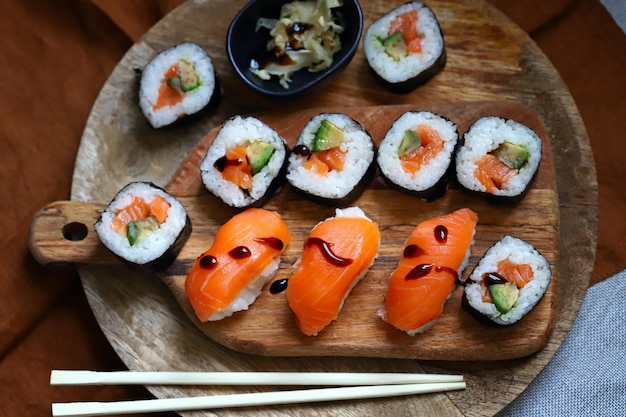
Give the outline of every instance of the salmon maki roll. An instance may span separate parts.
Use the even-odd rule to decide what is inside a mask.
[[[442,196],[447,188],[449,178],[453,170],[453,161],[459,137],[456,124],[442,116],[428,111],[409,111],[400,116],[393,124],[380,144],[377,159],[382,178],[394,188],[428,201],[432,201]]]
[[[380,241],[380,233],[377,224],[369,219],[361,209],[357,207],[336,210],[336,216],[327,219],[316,225],[310,233],[304,245],[304,249],[294,274],[289,278],[286,294],[289,305],[295,316],[296,322],[301,332],[308,336],[315,336],[337,318],[345,300],[352,289],[366,273],[376,258]]]
[[[463,300],[463,306],[473,315],[481,321],[497,327],[503,327],[512,325],[519,321],[537,305],[547,290],[551,280],[551,271],[548,261],[530,244],[520,239],[507,235],[488,249],[470,275],[465,286]]]
[[[455,169],[457,181],[462,188],[469,192],[485,196],[491,199],[517,201],[524,196],[536,176],[541,159],[542,147],[542,139],[530,128],[514,120],[491,116],[480,118],[470,126],[464,134],[455,159]]]
[[[179,200],[151,182],[138,181],[129,183],[120,190],[99,217],[94,226],[95,231],[103,244],[120,259],[126,263],[150,271],[156,271],[164,269],[172,264],[191,234],[192,228],[191,222],[184,207]]]
[[[139,90],[139,105],[144,115],[152,127],[157,129],[169,126],[182,119],[197,114],[208,106],[218,95],[216,85],[217,78],[212,61],[205,50],[200,45],[190,42],[184,42],[165,49],[158,54],[142,69]]]
[[[277,212],[256,208],[250,208],[234,216],[219,229],[211,247],[196,259],[185,280],[185,292],[199,320],[203,322],[220,320],[238,311],[245,310],[255,301],[265,284],[273,277],[279,266],[282,253],[290,242],[291,233]]]
[[[467,265],[478,219],[477,214],[470,209],[462,208],[449,214],[427,220],[419,224],[412,232],[405,244],[400,262],[390,277],[384,307],[378,312],[382,319],[411,336],[428,330],[442,313],[446,302],[450,296],[463,270]]]

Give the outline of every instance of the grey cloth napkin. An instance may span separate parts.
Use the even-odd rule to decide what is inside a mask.
[[[583,416],[626,416],[626,270],[625,270],[589,288],[580,311],[568,335],[550,362],[522,394],[497,415],[497,417],[520,416],[562,416],[566,417]]]

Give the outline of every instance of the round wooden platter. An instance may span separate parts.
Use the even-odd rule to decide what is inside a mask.
[[[471,103],[517,103],[533,111],[541,122],[551,153],[552,173],[558,195],[551,198],[555,205],[548,228],[552,227],[553,241],[539,242],[558,274],[552,300],[554,311],[539,350],[525,357],[505,360],[454,361],[434,356],[423,360],[336,356],[263,356],[238,352],[211,340],[187,316],[170,289],[159,278],[122,267],[82,268],[81,276],[88,300],[107,338],[130,370],[172,370],[375,371],[450,372],[463,374],[468,383],[468,390],[443,394],[343,403],[298,405],[245,410],[247,415],[408,415],[419,414],[446,415],[492,415],[516,397],[548,363],[569,330],[581,304],[590,279],[595,253],[597,226],[597,186],[589,142],[575,105],[554,68],[528,36],[488,3],[478,0],[428,2],[439,18],[446,40],[448,59],[445,69],[428,83],[406,96],[389,93],[375,81],[360,49],[347,69],[306,95],[290,101],[273,101],[253,94],[236,79],[225,56],[225,35],[229,22],[245,1],[189,1],[168,15],[127,52],[103,88],[88,120],[77,158],[71,200],[106,204],[123,185],[134,180],[148,180],[165,186],[174,176],[188,178],[176,171],[209,132],[232,115],[338,108],[348,112],[353,108],[410,104],[425,109],[473,108]],[[136,106],[137,68],[141,68],[161,49],[187,39],[205,47],[212,58],[221,83],[222,97],[216,108],[192,123],[161,131],[151,130]],[[181,388],[171,387],[148,387],[156,397],[165,397],[262,390],[257,387]],[[398,3],[376,0],[362,3],[366,25]],[[436,215],[458,204],[456,190],[452,190],[439,202],[432,203],[432,213]],[[469,203],[490,214],[494,210],[472,199]],[[220,410],[219,415],[238,414],[241,410]],[[465,349],[464,341],[454,340],[459,350]],[[538,190],[551,188],[538,180]],[[484,240],[476,254],[488,244]],[[415,204],[429,210],[430,205]]]

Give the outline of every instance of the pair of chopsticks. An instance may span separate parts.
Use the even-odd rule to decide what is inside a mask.
[[[388,397],[459,390],[467,388],[462,375],[392,373],[286,372],[159,372],[124,371],[105,372],[52,370],[50,381],[50,385],[106,385],[119,384],[130,385],[134,384],[147,385],[272,385],[331,386],[334,388],[307,389],[288,391],[263,392],[180,398],[102,402],[52,403],[52,416],[92,416],[149,412],[204,410],[218,408],[256,406]]]

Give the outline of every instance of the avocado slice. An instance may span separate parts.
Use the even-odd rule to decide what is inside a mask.
[[[180,88],[183,92],[187,92],[197,88],[201,85],[199,77],[195,70],[193,64],[185,60],[181,59],[178,63],[178,71],[179,77],[173,77],[175,78],[179,78],[180,82]]]
[[[146,218],[139,220],[129,222],[127,226],[127,238],[131,246],[134,246],[135,244],[149,235],[160,227],[159,223],[154,216],[150,216]]]
[[[399,158],[401,158],[410,153],[421,146],[421,139],[417,133],[413,130],[407,129],[404,134],[403,138],[399,146],[398,150],[398,154]]]
[[[501,313],[504,314],[511,310],[511,309],[519,297],[519,290],[515,282],[511,281],[503,284],[494,284],[489,286],[489,291],[497,310]]]
[[[267,165],[267,164],[276,149],[269,143],[258,140],[255,140],[246,146],[246,154],[248,162],[251,167],[252,175],[254,175],[261,171],[263,167]]]
[[[322,121],[313,141],[312,151],[315,152],[331,149],[337,147],[343,142],[344,132],[329,121],[325,119]]]
[[[399,61],[399,59],[407,55],[407,47],[404,38],[403,34],[400,32],[396,32],[385,38],[380,40],[383,46],[386,53],[396,61]]]
[[[505,141],[494,150],[490,152],[511,169],[519,170],[530,158],[530,153],[525,146],[511,143]]]

